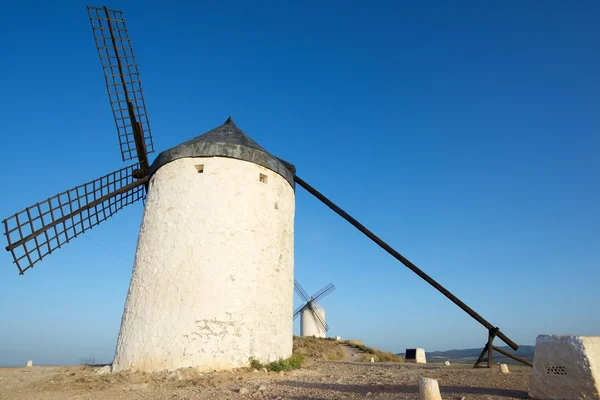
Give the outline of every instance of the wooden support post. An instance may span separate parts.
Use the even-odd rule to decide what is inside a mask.
[[[495,336],[498,329],[496,327],[496,331],[495,332],[493,328],[489,330],[487,347],[488,353],[488,368],[492,368],[493,358],[493,341]]]
[[[514,350],[518,350],[518,345],[511,340],[497,328],[490,323],[437,282],[421,270],[414,264],[398,252],[334,203],[295,174],[294,181],[301,186],[318,199],[364,234],[378,245],[403,264],[457,305],[469,315],[489,330],[494,329],[496,335]]]
[[[494,350],[514,360],[529,366],[534,367],[532,363],[522,358],[512,354],[502,349],[495,346],[492,346],[493,350]]]
[[[495,337],[499,330],[497,327],[489,329],[488,334],[488,340],[485,346],[484,346],[480,355],[475,363],[473,368],[480,368],[479,364],[487,360],[487,367],[490,368],[492,367],[493,357],[493,349],[494,351],[493,341]],[[488,355],[487,358],[483,358],[487,350]]]

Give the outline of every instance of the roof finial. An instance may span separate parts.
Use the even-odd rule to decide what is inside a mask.
[[[233,117],[229,116],[225,123],[226,124],[232,123],[235,124],[235,123],[232,118]]]

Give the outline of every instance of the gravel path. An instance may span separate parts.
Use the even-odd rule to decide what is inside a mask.
[[[344,352],[344,359],[343,361],[353,362],[357,362],[362,361],[365,353],[364,351],[357,349],[349,345],[342,343],[337,344],[341,347]]]
[[[96,369],[89,367],[56,367],[0,368],[0,399],[22,400],[45,399],[53,400],[140,399],[163,399],[176,400],[256,398],[263,399],[338,399],[349,398],[418,399],[418,377],[423,376],[438,379],[443,399],[520,399],[527,398],[527,387],[531,371],[530,367],[510,366],[510,375],[500,375],[498,368],[486,369],[472,369],[470,365],[452,365],[447,367],[440,364],[421,365],[398,363],[363,363],[340,361],[316,361],[299,370],[284,374],[244,371],[198,374],[191,370],[168,374],[118,374],[96,375]]]

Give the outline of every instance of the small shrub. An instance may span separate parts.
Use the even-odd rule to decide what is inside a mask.
[[[263,367],[262,363],[258,360],[252,357],[249,358],[250,366],[251,368],[259,370],[263,368]]]
[[[288,371],[301,368],[302,364],[304,360],[304,356],[300,354],[294,354],[286,359],[281,359],[277,361],[271,363],[266,366],[267,370],[277,372],[284,371]]]
[[[288,371],[301,368],[304,358],[303,354],[291,354],[293,355],[285,359],[280,359],[277,361],[272,362],[268,364],[263,364],[255,358],[249,358],[251,368],[259,370],[265,368],[269,371],[279,372],[280,371]]]

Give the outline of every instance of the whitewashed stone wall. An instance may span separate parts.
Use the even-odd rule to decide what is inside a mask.
[[[532,374],[530,379],[529,396],[535,399],[600,399],[600,336],[556,335],[539,335],[536,340]]]
[[[202,370],[221,370],[247,365],[249,356],[264,362],[290,356],[292,351],[293,274],[295,197],[293,188],[284,178],[270,170],[249,162],[223,157],[177,159],[161,167],[151,178],[129,291],[125,307],[112,371],[126,370],[155,371],[192,367]]]

